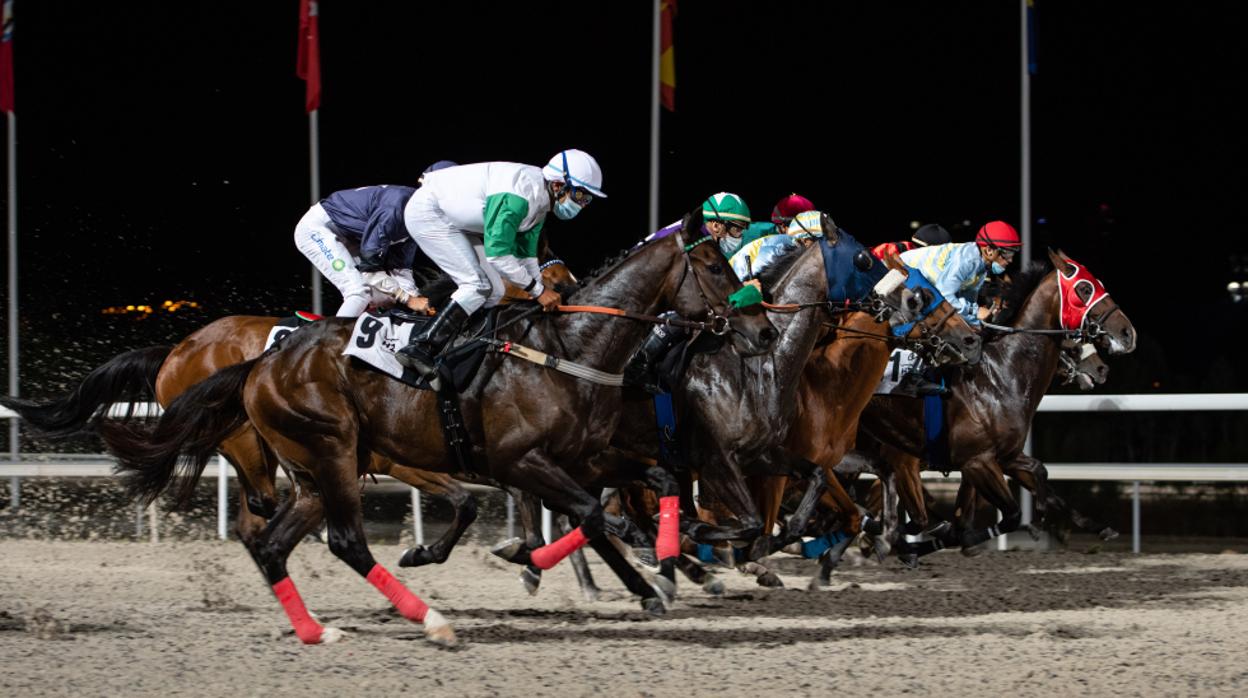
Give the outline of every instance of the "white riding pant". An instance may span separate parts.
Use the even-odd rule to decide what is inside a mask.
[[[370,305],[381,306],[393,305],[395,299],[368,287],[356,265],[357,260],[339,238],[337,228],[319,203],[312,206],[296,226],[294,238],[296,246],[327,279],[342,293],[344,301],[335,314],[340,317],[359,317]],[[419,293],[410,270],[394,270],[389,273],[403,290],[414,296]]]
[[[505,287],[502,278],[485,256],[482,237],[460,230],[446,218],[429,192],[422,188],[415,192],[406,205],[404,218],[407,229],[422,251],[458,285],[450,297],[470,315],[480,308],[496,306],[504,295]]]

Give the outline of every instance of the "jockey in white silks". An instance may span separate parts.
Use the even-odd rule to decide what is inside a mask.
[[[496,305],[504,294],[504,279],[530,294],[547,312],[560,304],[560,294],[543,286],[537,258],[540,233],[548,212],[563,220],[570,220],[595,198],[604,198],[601,169],[594,158],[581,150],[565,150],[555,155],[544,168],[509,162],[485,162],[452,167],[425,174],[422,185],[409,199],[404,214],[407,229],[422,251],[458,285],[438,315],[395,356],[428,380],[436,374],[434,359],[476,310]]]

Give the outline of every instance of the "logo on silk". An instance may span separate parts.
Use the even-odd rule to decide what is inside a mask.
[[[320,235],[316,233],[311,233],[310,238],[317,246],[320,251],[335,269],[339,269],[338,264],[346,264],[343,260],[338,259],[326,244]]]
[[[1057,272],[1062,329],[1075,330],[1082,328],[1086,316],[1095,305],[1109,295],[1102,283],[1097,279],[1083,266],[1067,258],[1067,263],[1073,268],[1072,273],[1068,276],[1059,269]],[[1081,298],[1079,292],[1081,285],[1088,297],[1086,301]]]
[[[336,271],[342,271],[346,265],[344,260],[340,259],[336,259],[331,264],[332,268]]]

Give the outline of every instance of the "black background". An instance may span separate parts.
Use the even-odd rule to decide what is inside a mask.
[[[307,120],[295,67],[298,2],[17,3],[16,36],[23,392],[38,395],[122,350],[177,338],[225,313],[276,314],[308,306],[309,264],[292,245],[293,226],[309,205]],[[861,239],[871,243],[908,237],[911,220],[942,223],[964,241],[987,219],[1019,219],[1019,8],[1016,2],[735,2],[682,0],[676,22],[677,112],[663,114],[661,222],[671,221],[715,191],[737,191],[763,220],[779,196],[800,191]],[[1038,72],[1033,79],[1033,196],[1037,250],[1058,245],[1102,279],[1142,332],[1138,353],[1114,361],[1109,392],[1248,389],[1232,338],[1241,335],[1246,311],[1225,293],[1236,255],[1246,254],[1240,213],[1243,187],[1244,8],[1236,2],[1180,4],[1041,2],[1037,10]],[[598,157],[609,195],[571,223],[550,220],[553,247],[580,271],[647,234],[651,29],[650,2],[552,3],[320,2],[322,194],[368,183],[409,183],[433,160],[510,160],[541,164],[561,148],[579,147]],[[194,299],[200,311],[135,320],[99,315],[102,307]],[[325,308],[332,313],[340,298],[326,283]]]

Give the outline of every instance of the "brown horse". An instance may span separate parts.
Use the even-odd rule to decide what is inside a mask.
[[[328,525],[330,550],[386,595],[406,618],[425,624],[427,637],[436,642],[454,642],[449,624],[376,563],[366,544],[356,483],[373,451],[408,467],[446,472],[449,463],[435,395],[356,367],[341,354],[352,328],[346,323],[331,320],[309,326],[288,338],[280,350],[220,371],[176,399],[151,432],[133,433],[122,424],[110,426],[109,440],[134,495],[148,500],[167,488],[184,458],[193,480],[218,444],[248,419],[297,481],[295,496],[285,501],[252,548],[302,641],[317,642],[334,637],[308,615],[285,569],[289,550],[323,514]],[[497,353],[489,356],[461,398],[465,427],[473,444],[471,471],[539,496],[552,510],[572,516],[580,525],[567,537],[533,553],[533,560],[544,568],[588,541],[651,612],[662,613],[663,601],[604,539],[609,527],[623,527],[623,522],[604,515],[598,500],[583,487],[648,481],[666,495],[677,487],[662,469],[609,469],[597,457],[607,445],[619,417],[620,389],[577,379]],[[741,285],[726,271],[726,260],[709,238],[692,239],[699,222],[691,216],[682,231],[642,246],[575,294],[577,304],[609,306],[644,315],[671,308],[685,317],[706,316],[709,324],[727,332],[744,355],[768,350],[776,334],[760,308],[729,315],[726,298]],[[519,343],[611,373],[622,370],[629,348],[640,341],[647,325],[596,314],[562,315],[538,319],[529,313],[511,313],[497,331],[499,341]]]
[[[196,383],[225,367],[259,357],[279,317],[228,316],[207,324],[173,347],[151,347],[124,353],[91,372],[70,394],[51,401],[5,400],[29,424],[49,436],[67,435],[91,429],[95,419],[113,403],[140,401],[153,397],[163,408]],[[277,463],[253,429],[245,426],[222,442],[219,450],[235,468],[241,489],[236,529],[243,545],[249,548],[277,508],[275,475]],[[447,501],[454,511],[453,522],[440,539],[428,547],[420,546],[407,550],[400,565],[411,566],[445,562],[455,544],[476,517],[476,499],[450,475],[403,466],[375,455],[370,461],[368,473],[390,476],[431,496]],[[555,258],[544,247],[542,273],[544,283],[553,288],[568,287],[577,282],[563,261]],[[436,290],[447,285],[432,276],[421,292],[433,293],[435,301],[446,294]],[[508,285],[503,303],[526,300],[528,295]],[[582,557],[575,562],[578,576],[588,572]]]
[[[1097,285],[1077,283],[1064,295],[1059,289],[1059,275],[1069,278],[1084,271],[1061,252],[1048,253],[1055,270],[1025,272],[1008,292],[1022,299],[1011,329],[986,343],[983,362],[978,370],[964,370],[951,378],[952,395],[947,404],[950,461],[968,485],[959,499],[968,509],[975,492],[986,498],[1003,515],[999,526],[964,530],[955,541],[967,548],[1017,528],[1022,514],[1003,476],[1009,473],[1035,492],[1042,511],[1045,504],[1063,508],[1065,504],[1047,489],[1047,475],[1042,462],[1022,451],[1037,406],[1055,376],[1061,361],[1063,338],[1080,334],[1111,354],[1129,353],[1135,347],[1136,333],[1127,316],[1108,294],[1096,300],[1077,327],[1064,327],[1062,318],[1069,305],[1090,302]],[[908,456],[891,461],[901,501],[918,526],[927,525],[927,513],[918,477],[919,465],[925,446],[921,400],[877,396],[859,421],[863,434]]]

